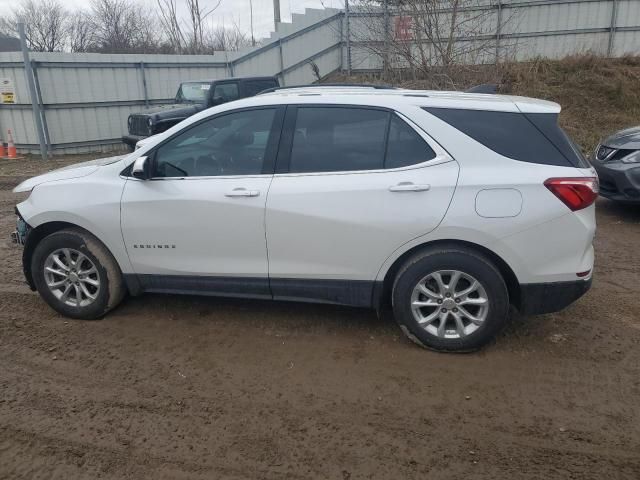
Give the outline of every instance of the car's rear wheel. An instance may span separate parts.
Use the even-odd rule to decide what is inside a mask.
[[[35,285],[42,298],[55,310],[68,317],[86,319],[98,319],[120,303],[125,293],[121,272],[113,256],[101,242],[83,230],[69,229],[53,233],[41,240],[35,248],[32,258],[31,269]]]
[[[478,349],[492,339],[504,325],[507,319],[509,302],[507,287],[499,271],[489,259],[473,251],[456,247],[452,248],[440,248],[422,252],[408,260],[396,276],[392,294],[394,315],[404,332],[414,341],[424,347],[445,351],[468,351]]]

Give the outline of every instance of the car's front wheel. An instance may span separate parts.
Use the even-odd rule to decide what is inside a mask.
[[[68,229],[53,233],[42,239],[34,249],[31,264],[31,270],[35,285],[42,298],[56,311],[71,318],[99,319],[121,301],[125,293],[121,272],[113,256],[101,242],[88,233],[78,229]]]
[[[468,351],[478,349],[492,339],[503,326],[507,318],[509,304],[508,291],[500,272],[491,261],[474,251],[456,247],[448,248],[444,247],[423,252],[413,257],[400,269],[395,282],[392,295],[394,315],[404,332],[414,341],[424,347],[446,351]]]

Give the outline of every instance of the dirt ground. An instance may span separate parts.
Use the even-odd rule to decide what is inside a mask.
[[[619,207],[605,200],[598,200],[597,267],[592,291],[560,314],[523,318],[516,316],[496,342],[478,353],[462,355],[440,354],[420,349],[405,339],[388,314],[379,319],[373,311],[319,305],[153,295],[130,299],[101,322],[72,321],[58,316],[22,283],[20,252],[5,241],[14,225],[12,188],[20,179],[15,172],[44,170],[36,160],[23,164],[0,163],[0,336],[0,478],[99,478],[202,479],[359,478],[640,479],[640,207]]]

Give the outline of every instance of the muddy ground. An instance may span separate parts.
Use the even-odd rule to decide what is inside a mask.
[[[496,342],[478,353],[462,355],[440,354],[420,349],[405,339],[389,315],[378,318],[374,312],[334,306],[153,295],[130,299],[101,322],[70,321],[56,314],[22,284],[19,253],[5,239],[14,226],[12,186],[20,179],[16,172],[34,173],[44,168],[35,160],[24,164],[0,163],[0,180],[0,376],[0,478],[148,478],[153,479],[348,478],[640,479],[640,207],[619,207],[603,199],[598,202],[597,264],[593,290],[563,313],[527,318],[515,317]]]

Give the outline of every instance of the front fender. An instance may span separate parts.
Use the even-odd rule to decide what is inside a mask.
[[[60,224],[80,227],[94,236],[105,245],[114,257],[123,273],[131,273],[132,269],[123,240],[120,225],[120,200],[126,180],[117,174],[122,165],[117,164],[103,175],[98,173],[82,178],[44,183],[35,187],[29,197],[17,207],[24,221],[37,232],[51,224]]]

